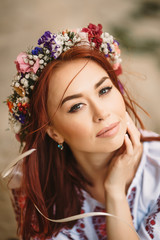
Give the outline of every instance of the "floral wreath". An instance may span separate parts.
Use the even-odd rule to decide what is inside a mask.
[[[45,32],[38,41],[39,48],[37,45],[35,48],[19,54],[15,62],[18,73],[14,77],[12,84],[12,93],[7,99],[7,103],[9,110],[9,123],[15,134],[17,139],[22,143],[24,141],[27,134],[27,127],[30,122],[30,101],[32,93],[34,86],[40,75],[42,71],[48,63],[57,58],[64,52],[76,45],[89,45],[103,53],[111,64],[117,75],[121,74],[121,62],[119,44],[110,34],[106,32],[102,33],[102,25],[100,24],[97,26],[93,24],[89,24],[87,28],[78,29],[69,31],[69,30],[64,31],[54,34],[49,31]]]

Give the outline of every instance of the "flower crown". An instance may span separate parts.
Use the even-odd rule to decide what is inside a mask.
[[[15,62],[17,70],[18,71],[14,78],[12,82],[12,94],[7,98],[7,103],[9,110],[9,122],[19,141],[23,142],[27,133],[26,128],[30,121],[30,100],[34,86],[40,75],[42,71],[48,63],[58,58],[61,54],[74,46],[78,45],[89,45],[103,53],[109,61],[115,71],[116,71],[117,75],[121,73],[121,68],[120,64],[121,62],[119,44],[113,37],[106,32],[102,33],[102,25],[98,23],[98,26],[91,24],[89,24],[87,28],[78,29],[69,31],[68,30],[64,31],[54,34],[49,31],[45,32],[38,41],[38,46],[26,52],[21,52],[18,56]]]

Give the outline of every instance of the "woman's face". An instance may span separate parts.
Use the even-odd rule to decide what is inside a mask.
[[[65,63],[57,69],[54,72],[50,80],[47,107],[48,105],[48,112],[51,119],[51,125],[48,130],[49,135],[58,143],[66,142],[70,147],[73,152],[90,153],[109,153],[114,151],[121,147],[123,143],[126,130],[126,111],[124,101],[120,93],[115,86],[114,86],[107,73],[103,68],[94,61],[90,60],[81,72],[76,77],[67,90],[63,98],[62,103],[55,115],[53,120],[52,118],[66,88],[71,80],[84,65],[86,63],[87,59],[78,59]]]

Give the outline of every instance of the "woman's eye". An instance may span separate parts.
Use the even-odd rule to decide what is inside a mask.
[[[113,88],[111,87],[104,87],[106,88],[102,88],[99,92],[99,96],[106,94]]]
[[[71,113],[75,112],[79,110],[83,104],[81,103],[77,103],[79,104],[76,104],[70,108],[71,109],[67,112]]]

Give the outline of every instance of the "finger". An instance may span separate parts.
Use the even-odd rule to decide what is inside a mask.
[[[140,134],[139,130],[138,130],[130,116],[127,114],[127,130],[129,134],[134,147],[139,146],[140,144]]]
[[[126,154],[130,156],[134,155],[133,154],[133,146],[131,141],[128,135],[129,134],[125,134],[124,141],[126,148]]]

